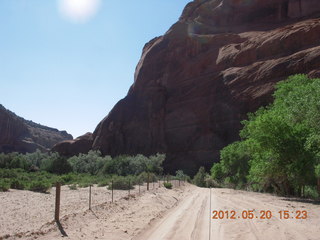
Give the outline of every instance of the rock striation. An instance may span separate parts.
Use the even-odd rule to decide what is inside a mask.
[[[246,114],[271,102],[275,83],[293,74],[302,73],[319,76],[320,70],[320,2],[316,0],[195,0],[186,6],[180,18],[163,36],[155,38],[145,45],[134,76],[134,82],[125,98],[119,101],[107,116],[99,124],[93,133],[91,149],[99,150],[104,154],[153,154],[161,151],[168,155],[164,165],[167,171],[174,172],[178,169],[182,169],[189,174],[194,174],[200,166],[210,167],[214,161],[218,161],[220,149],[239,138],[238,133],[241,127],[240,121],[246,118]],[[70,151],[75,155],[80,149]]]
[[[56,129],[37,124],[31,121],[26,120],[18,116],[12,112],[8,110],[0,104],[0,152],[8,153],[11,152],[21,152],[19,153],[33,152],[38,149],[42,151],[46,151],[51,149],[53,145],[64,140],[69,139],[73,139],[72,135],[69,134],[65,131],[60,131]]]

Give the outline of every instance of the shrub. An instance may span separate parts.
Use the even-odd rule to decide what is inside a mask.
[[[199,187],[206,187],[206,181],[205,183],[206,174],[205,169],[204,167],[200,167],[198,172],[197,173],[194,177],[193,179],[193,183]]]
[[[108,187],[109,191],[112,187],[112,185],[113,185],[113,189],[124,190],[128,190],[129,188],[129,179],[130,181],[130,189],[134,189],[133,185],[135,184],[135,181],[132,181],[133,179],[129,177],[117,176],[113,178],[113,184],[111,181]]]
[[[155,181],[157,181],[157,178],[155,174],[153,173],[142,172],[138,177],[138,179],[137,180],[141,183],[150,181],[149,182],[149,183]]]
[[[164,182],[163,184],[165,188],[170,189],[172,189],[172,184],[169,182]]]
[[[0,178],[17,178],[19,174],[18,173],[17,169],[0,169]]]
[[[47,181],[43,181],[40,180],[36,181],[31,182],[30,187],[29,185],[29,190],[31,191],[45,193],[51,188],[51,183]]]
[[[73,185],[69,185],[69,189],[72,190],[77,190],[77,185],[75,184],[71,184]]]
[[[209,187],[218,188],[222,186],[216,181],[214,179],[209,176],[211,175],[207,175],[205,179],[206,187]]]
[[[43,160],[41,164],[41,169],[51,173],[60,174],[64,174],[68,173],[72,171],[72,168],[66,159],[62,157],[60,157],[58,153],[53,153],[49,155],[47,159]]]
[[[91,184],[87,182],[82,182],[78,184],[78,187],[81,188],[86,188],[90,186]]]
[[[11,188],[14,189],[23,190],[25,189],[27,184],[23,181],[19,179],[13,179],[11,182]]]
[[[73,173],[70,173],[63,175],[60,177],[62,183],[63,182],[65,184],[70,184],[74,182],[76,180],[77,176],[77,175]]]
[[[88,173],[93,175],[98,173],[102,169],[105,164],[111,157],[107,156],[106,157],[102,157],[100,151],[94,151],[92,150],[87,153],[89,154],[79,154],[78,156],[74,156],[68,159],[68,163],[72,168],[74,172],[81,173]]]
[[[317,191],[317,187],[315,186],[305,186],[305,188],[304,197],[309,198],[316,199],[320,197],[319,193]]]
[[[103,187],[108,185],[109,184],[109,180],[106,179],[104,180],[99,181],[98,186],[99,187]]]
[[[3,179],[1,180],[0,181],[0,191],[3,192],[8,191],[10,187],[10,184],[8,180],[4,179]]]
[[[123,176],[134,175],[138,175],[143,172],[147,172],[160,173],[162,169],[161,165],[165,158],[165,154],[157,154],[153,156],[147,157],[139,154],[135,156],[120,155],[112,159],[109,156],[109,159],[105,161],[105,163],[101,173],[106,174],[114,174]]]

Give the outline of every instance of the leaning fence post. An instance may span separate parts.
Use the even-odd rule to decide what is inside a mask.
[[[89,210],[91,210],[91,189],[92,185],[89,185]]]
[[[130,184],[128,184],[129,188],[128,193],[128,201],[130,197],[130,186],[131,188],[130,182],[130,178],[128,183]]]
[[[139,180],[139,182],[139,196],[140,194],[140,186],[141,184]]]
[[[55,207],[55,220],[58,221],[59,221],[60,204],[60,197],[61,189],[61,185],[58,181],[56,184],[56,192]]]

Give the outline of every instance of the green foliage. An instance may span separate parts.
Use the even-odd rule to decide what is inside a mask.
[[[4,192],[9,190],[10,186],[10,182],[6,179],[0,179],[0,192]]]
[[[197,173],[194,177],[193,180],[193,184],[197,185],[199,187],[206,187],[206,182],[205,180],[206,176],[206,172],[204,167],[200,167]]]
[[[225,177],[224,169],[223,168],[221,163],[214,163],[214,164],[211,169],[211,174],[212,178],[216,180],[217,182],[222,183]]]
[[[70,183],[76,182],[80,175],[74,174],[76,173],[69,173],[67,174],[61,175],[59,181],[60,183],[65,184],[72,184]]]
[[[274,103],[265,108],[259,109],[256,113],[248,115],[249,119],[243,122],[244,127],[239,134],[243,140],[232,144],[228,146],[221,151],[221,162],[213,166],[211,170],[211,174],[214,179],[221,182],[237,185],[248,185],[254,190],[275,192],[280,194],[289,195],[295,194],[300,196],[303,186],[314,186],[318,171],[315,165],[319,164],[320,150],[320,79],[309,79],[304,75],[295,75],[282,82],[277,83],[274,95]]]
[[[146,172],[161,173],[162,169],[161,165],[165,158],[165,155],[161,154],[157,154],[149,157],[146,157],[140,154],[134,156],[121,155],[114,158],[106,161],[102,171],[103,174],[114,174],[123,176],[132,175],[138,175],[142,173],[142,172]]]
[[[57,153],[52,153],[48,155],[48,158],[44,159],[41,164],[41,169],[51,173],[60,174],[64,174],[68,173],[72,171],[72,168],[68,162],[66,158],[62,157]]]
[[[112,175],[123,175],[118,177],[114,176],[114,185],[115,189],[128,189],[130,179],[130,189],[139,182],[146,182],[149,175],[149,182],[157,181],[156,173],[162,173],[162,163],[166,156],[162,154],[158,154],[148,157],[142,155],[132,156],[120,156],[112,158],[108,156],[103,157],[99,151],[91,151],[87,154],[81,154],[67,159],[61,156],[57,153],[43,153],[37,150],[35,153],[25,154],[14,153],[6,154],[0,154],[0,177],[3,191],[9,187],[17,189],[24,189],[41,192],[47,192],[49,188],[57,182],[64,184],[71,185],[71,188],[75,188],[76,183],[78,187],[87,187],[93,184],[98,184],[98,186],[103,186],[110,185]]]
[[[12,180],[11,183],[10,187],[13,189],[23,190],[27,188],[27,186],[26,182],[20,179],[16,179],[16,178]]]
[[[78,184],[79,188],[86,188],[90,186],[91,185],[93,185],[91,183],[87,182],[83,181],[85,182],[81,182]]]
[[[110,179],[102,179],[104,180],[100,180],[98,184],[98,187],[103,187],[108,185],[110,181],[108,180]]]
[[[189,177],[185,174],[184,174],[183,170],[178,170],[177,169],[175,178],[178,180],[185,180]]]
[[[73,185],[69,185],[69,189],[72,190],[77,190],[78,189],[76,184],[71,184]]]
[[[51,183],[47,180],[37,180],[39,181],[35,181],[31,182],[30,187],[29,185],[29,190],[32,191],[43,193],[49,192],[48,191],[51,187]]]
[[[131,176],[123,177],[125,176],[113,176],[112,180],[109,184],[108,189],[111,190],[113,185],[113,189],[122,190],[134,189],[134,187],[133,187],[136,183],[136,179],[135,179]]]
[[[164,182],[163,184],[165,188],[170,189],[172,189],[172,183],[168,182]]]
[[[315,176],[318,178],[320,178],[320,164],[318,164],[315,168]]]
[[[103,167],[107,161],[111,160],[110,156],[103,157],[101,156],[101,152],[97,151],[92,151],[92,150],[87,154],[79,154],[78,156],[74,156],[68,159],[68,162],[72,168],[73,172],[80,173],[88,173],[93,175],[98,174],[98,173]]]
[[[311,199],[318,199],[320,196],[320,195],[317,190],[317,187],[315,186],[305,186],[304,195],[304,197]]]
[[[248,161],[250,160],[249,149],[247,142],[243,141],[244,142],[235,142],[222,149],[220,153],[221,157],[220,163],[215,163],[211,170],[211,176],[218,182],[230,185],[234,187],[245,184],[247,180],[246,179],[248,172],[249,168]]]
[[[37,150],[37,151],[33,153],[21,154],[15,152],[13,153],[5,154],[1,153],[0,156],[0,168],[5,168],[9,169],[16,168],[20,168],[28,171],[32,169],[38,169],[42,166],[44,169],[44,166],[49,164],[45,162],[51,161],[58,155],[55,153],[52,154],[48,153],[42,153],[41,151]]]
[[[152,182],[157,181],[157,176],[153,173],[147,172],[143,172],[137,176],[137,181],[139,181],[141,183],[146,182],[144,183],[149,182],[149,183]]]

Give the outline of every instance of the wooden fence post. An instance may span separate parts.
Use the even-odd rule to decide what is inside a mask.
[[[128,183],[129,188],[128,193],[128,201],[130,197],[130,186],[131,188],[130,179]]]
[[[139,180],[139,182],[139,196],[140,194],[140,186],[141,184]]]
[[[59,221],[60,205],[60,197],[61,189],[61,185],[58,181],[56,184],[56,192],[55,207],[55,220],[58,221]]]
[[[112,194],[112,203],[113,201],[113,179],[112,182],[112,188],[111,186]]]
[[[89,210],[91,210],[91,189],[92,185],[89,185]]]

